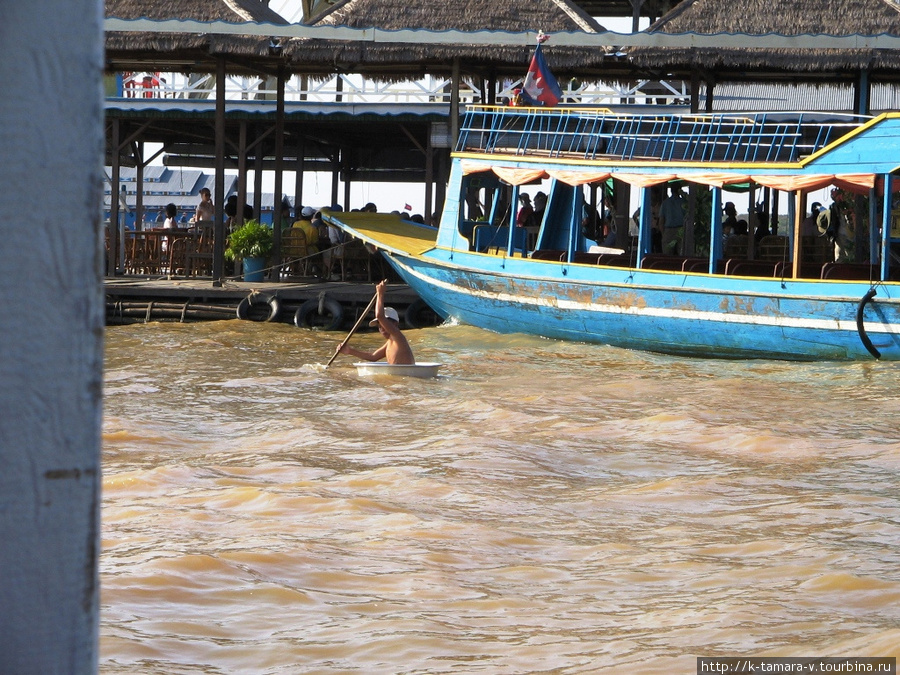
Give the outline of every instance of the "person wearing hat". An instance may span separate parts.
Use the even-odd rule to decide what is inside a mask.
[[[194,219],[195,223],[199,223],[201,221],[213,221],[215,216],[215,209],[212,201],[211,200],[211,192],[208,188],[204,187],[199,190],[201,201],[197,206]]]
[[[395,308],[384,306],[384,299],[386,288],[386,279],[376,285],[376,302],[375,307],[376,317],[369,325],[378,327],[379,331],[386,341],[381,347],[371,353],[359,350],[349,346],[346,342],[339,346],[340,353],[348,354],[355,357],[369,361],[378,361],[385,358],[388,364],[401,364],[408,365],[415,364],[415,359],[411,348],[405,336],[400,329],[399,316]]]
[[[817,218],[817,228],[820,234],[832,242],[834,249],[834,261],[840,263],[853,262],[853,231],[844,211],[847,207],[842,191],[838,188],[832,188],[831,193],[832,203],[829,208],[822,209]]]
[[[292,227],[301,229],[305,233],[307,246],[314,251],[318,251],[319,230],[313,225],[312,220],[316,210],[309,206],[305,206],[300,210],[299,219],[293,223]]]

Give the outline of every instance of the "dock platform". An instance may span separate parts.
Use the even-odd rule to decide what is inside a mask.
[[[351,327],[366,308],[374,295],[374,283],[348,281],[294,280],[287,282],[257,282],[227,281],[221,286],[213,286],[211,279],[171,279],[128,277],[105,278],[106,310],[106,325],[115,325],[155,321],[207,321],[239,318],[256,321],[277,321],[295,324],[299,327],[328,330],[338,330]],[[385,303],[397,309],[406,328],[417,328],[440,323],[440,319],[405,283],[388,283]]]

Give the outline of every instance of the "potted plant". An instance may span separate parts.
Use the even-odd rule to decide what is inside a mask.
[[[272,229],[256,220],[248,220],[230,235],[228,246],[225,252],[225,257],[230,260],[243,260],[244,281],[263,281],[264,276],[263,271],[268,256],[272,251],[274,243]]]

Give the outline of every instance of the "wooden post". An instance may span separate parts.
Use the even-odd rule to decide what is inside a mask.
[[[431,224],[431,216],[434,210],[433,187],[434,189],[434,150],[431,137],[432,135],[433,124],[429,122],[427,130],[427,140],[425,152],[425,200],[423,215],[427,223]]]
[[[254,146],[254,201],[253,208],[254,218],[259,220],[261,216],[263,204],[262,203],[264,162],[266,153],[265,144],[265,140],[266,132],[262,131],[257,127],[258,136]],[[243,223],[242,205],[246,203],[247,197],[247,176],[245,171],[242,179],[239,175],[238,184],[238,200],[239,206],[237,214],[237,222]]]
[[[459,57],[454,57],[452,63],[451,90],[449,118],[450,128],[450,147],[455,149],[459,134],[459,109],[460,97],[459,93],[460,85],[460,62]]]
[[[239,188],[239,192],[246,194],[247,171],[248,141],[248,129],[246,121],[241,121],[239,125],[238,146],[238,154],[237,158],[238,166],[238,185],[244,185],[243,189]]]
[[[21,675],[65,674],[86,675],[97,672],[99,608],[100,465],[104,312],[102,222],[104,115],[102,95],[103,5],[93,0],[3,4],[4,59],[0,59],[0,78],[5,92],[16,94],[0,105],[0,228],[5,236],[0,256],[0,306],[6,308],[0,327],[4,356],[0,361],[0,442],[3,460],[0,475],[0,672]],[[78,86],[64,86],[67,73],[79,73]]]
[[[139,231],[143,229],[144,215],[143,196],[144,178],[144,169],[146,165],[144,161],[144,142],[137,142],[133,144],[133,150],[136,167],[135,226],[135,230]]]
[[[224,167],[225,139],[225,107],[226,67],[224,58],[218,57],[216,67],[215,146],[215,171],[214,188],[215,216],[213,250],[213,286],[221,286],[224,275],[225,227],[224,205],[225,201],[225,171]]]
[[[302,137],[298,140],[296,152],[295,191],[295,198],[294,202],[295,210],[294,219],[297,220],[300,216],[300,207],[304,206],[303,199],[303,185],[305,169],[305,143]]]
[[[120,204],[119,200],[120,188],[120,123],[118,119],[112,119],[112,140],[110,145],[113,150],[111,165],[110,190],[110,214],[108,230],[109,234],[109,260],[107,273],[111,276],[115,276],[119,268],[120,252],[122,245],[119,223],[119,214]]]
[[[279,64],[277,76],[276,111],[275,128],[275,167],[273,217],[273,238],[274,244],[271,263],[281,259],[282,200],[283,194],[284,144],[285,94],[285,67]],[[268,273],[269,281],[278,281],[280,277],[280,267],[273,266]]]

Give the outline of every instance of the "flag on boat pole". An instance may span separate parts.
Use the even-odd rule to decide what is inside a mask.
[[[562,93],[544,58],[541,48],[542,44],[550,37],[539,31],[537,38],[537,45],[524,82],[521,94],[523,101],[528,105],[538,106],[542,105],[553,106],[557,104],[562,97]]]

